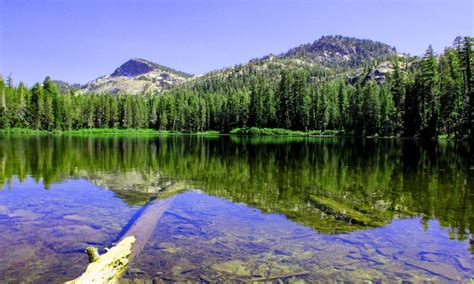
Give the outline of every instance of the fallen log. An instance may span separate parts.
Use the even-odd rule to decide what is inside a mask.
[[[185,185],[179,183],[175,183],[169,185],[157,195],[155,199],[151,201],[140,210],[138,216],[134,216],[124,229],[119,235],[119,240],[133,235],[136,239],[136,243],[132,249],[132,253],[130,257],[130,261],[143,250],[161,217],[170,206],[176,198],[176,194],[186,189]]]
[[[314,195],[310,195],[309,198],[312,202],[314,206],[323,212],[329,215],[334,217],[335,219],[342,220],[348,222],[352,224],[356,224],[366,226],[370,226],[374,227],[383,225],[383,222],[373,219],[369,216],[346,205],[329,198],[322,197]]]
[[[144,248],[152,234],[159,220],[167,209],[171,206],[175,198],[175,194],[183,191],[186,187],[180,184],[171,184],[165,188],[153,199],[136,213],[118,236],[118,242],[114,247],[107,249],[105,254],[99,256],[97,248],[92,247],[88,247],[86,251],[89,257],[89,264],[85,272],[79,277],[65,283],[115,283],[125,271],[128,265]]]
[[[148,204],[141,213],[139,217],[129,227],[127,231],[121,238],[122,240],[128,237],[132,236],[136,238],[136,242],[132,249],[132,253],[130,256],[130,261],[143,250],[145,246],[152,234],[159,220],[168,208],[170,207],[174,200],[176,196],[173,196],[166,199],[157,199]]]
[[[129,262],[129,257],[132,252],[132,247],[135,242],[135,238],[132,235],[123,239],[116,245],[102,255],[98,255],[97,250],[95,249],[88,248],[89,260],[90,262],[85,271],[82,275],[75,279],[67,282],[68,284],[95,283],[116,283],[118,279],[125,271]]]

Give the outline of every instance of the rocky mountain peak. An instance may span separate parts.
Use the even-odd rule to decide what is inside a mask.
[[[152,93],[157,94],[187,80],[192,75],[140,58],[133,58],[124,63],[119,67],[110,75],[100,77],[86,84],[82,89],[82,93],[109,93],[116,94],[120,93],[135,94],[147,94]]]
[[[121,76],[130,77],[134,77],[143,74],[147,73],[153,70],[154,68],[153,64],[150,62],[142,59],[136,58],[129,60],[116,69],[110,76],[113,77]]]
[[[337,66],[344,66],[357,67],[374,60],[385,60],[397,54],[395,48],[383,43],[375,41],[342,36],[338,35],[334,36],[330,35],[331,36],[324,36],[312,43],[304,44],[289,50],[289,51],[281,55],[282,57],[297,58],[308,60],[330,67]]]

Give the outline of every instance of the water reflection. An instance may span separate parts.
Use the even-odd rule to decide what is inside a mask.
[[[249,282],[261,280],[278,280],[289,281],[299,279],[314,283],[322,280],[340,282],[350,279],[355,282],[377,281],[390,282],[399,282],[406,280],[415,282],[430,281],[459,281],[469,279],[472,265],[467,248],[468,244],[448,239],[447,229],[440,229],[438,221],[429,221],[429,229],[425,231],[420,225],[420,218],[397,220],[384,227],[347,234],[319,234],[309,228],[287,220],[282,214],[265,214],[241,204],[232,203],[197,192],[189,192],[179,196],[158,224],[154,234],[139,258],[135,260],[125,279],[152,279],[158,275],[160,279],[182,282],[189,280],[199,282],[222,282],[226,280]]]
[[[144,138],[24,137],[0,137],[0,179],[5,185],[5,190],[0,193],[0,204],[10,210],[22,210],[29,205],[16,201],[21,198],[36,200],[37,191],[22,191],[20,181],[28,181],[29,176],[49,189],[76,183],[69,179],[86,179],[89,183],[82,188],[106,188],[114,192],[115,196],[103,197],[92,190],[86,195],[97,203],[85,199],[67,200],[55,189],[53,196],[82,212],[85,208],[94,213],[96,207],[104,210],[100,218],[110,223],[96,228],[101,233],[103,228],[113,227],[99,243],[110,243],[119,226],[125,224],[132,213],[158,193],[157,189],[170,182],[181,182],[192,188],[198,188],[204,194],[186,193],[176,203],[176,207],[186,204],[192,207],[189,200],[207,207],[191,214],[194,220],[187,225],[194,226],[193,222],[211,222],[235,206],[220,199],[210,199],[204,195],[215,196],[269,213],[277,213],[282,215],[243,214],[234,223],[236,228],[243,226],[266,227],[259,220],[281,216],[294,222],[277,222],[282,229],[274,233],[274,244],[263,243],[268,258],[277,253],[268,246],[283,246],[284,235],[293,229],[312,232],[306,241],[298,239],[297,243],[303,246],[313,242],[313,246],[300,248],[313,253],[308,263],[325,263],[326,267],[339,269],[339,273],[324,275],[323,266],[300,265],[302,260],[295,261],[304,275],[306,270],[318,269],[322,274],[311,274],[303,277],[330,277],[365,279],[347,272],[358,262],[368,266],[359,268],[374,279],[395,279],[395,271],[409,270],[424,271],[420,277],[436,277],[436,273],[452,274],[450,280],[469,276],[473,261],[462,252],[468,249],[474,228],[474,170],[471,145],[452,141],[430,142],[386,140],[280,138],[248,138],[226,137],[211,139],[192,137]],[[216,268],[215,262],[226,262],[215,255],[228,255],[231,249],[244,249],[237,260],[250,263],[246,255],[259,255],[259,245],[234,243],[225,250],[202,255],[206,245],[198,243],[204,247],[195,248],[196,258],[207,263],[194,262],[179,254],[159,259],[160,267],[147,267],[146,261],[136,267],[135,272],[144,270],[147,278],[152,271],[173,271],[177,258],[202,268],[192,270],[188,279],[198,280],[202,277],[217,280],[228,274],[229,264]],[[179,217],[171,209],[160,223],[162,228],[168,228],[169,234],[156,233],[159,243],[152,243],[142,257],[156,257],[156,251],[167,250],[172,251],[186,244],[179,242],[188,238],[187,230],[178,230]],[[359,255],[352,255],[349,241],[337,247],[340,238],[369,238],[374,244],[358,244]],[[314,256],[323,246],[340,249],[340,260],[330,258],[328,252],[326,262]],[[224,225],[200,234],[212,240],[214,234],[231,235],[232,228]],[[108,219],[112,209],[101,205],[111,200],[124,200],[116,204],[119,217],[113,222]],[[425,246],[429,250],[398,251],[410,244],[410,239],[419,238],[418,246]],[[55,212],[63,218],[69,214],[60,208],[48,207],[40,215],[53,216]],[[425,267],[424,259],[442,264],[444,268]],[[231,268],[246,271],[258,268],[240,267],[238,263],[230,263]],[[12,240],[0,240],[0,247],[14,245]],[[444,249],[457,246],[458,253],[454,256]],[[252,276],[241,276],[247,280],[264,275],[263,270]],[[202,270],[208,263],[214,273],[210,275]],[[401,278],[414,279],[419,274],[409,273]],[[371,246],[380,252],[370,255]],[[384,265],[378,263],[373,257],[383,259]],[[175,271],[174,277],[188,277]],[[10,203],[5,206],[5,196],[11,198]],[[258,237],[252,233],[248,231],[247,237]],[[254,265],[266,263],[263,258]],[[77,247],[82,247],[85,243],[76,242]],[[0,211],[0,222],[9,223],[3,219]],[[432,247],[426,244],[438,240]],[[269,231],[257,236],[269,235]],[[169,236],[178,236],[173,241]],[[59,222],[56,226],[67,226]],[[389,262],[387,268],[380,268]],[[8,266],[0,266],[1,271]]]

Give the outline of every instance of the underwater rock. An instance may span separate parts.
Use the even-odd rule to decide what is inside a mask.
[[[84,216],[77,214],[71,214],[69,215],[65,215],[63,218],[67,220],[78,221],[85,222],[89,222],[92,221],[88,218]]]
[[[14,211],[9,215],[12,217],[20,217],[22,218],[31,220],[36,219],[41,217],[41,215],[27,210],[21,209],[19,209]]]
[[[421,259],[424,261],[433,262],[435,262],[439,260],[439,258],[436,254],[432,253],[425,253],[423,254]]]
[[[399,250],[395,248],[391,247],[379,247],[381,248],[377,248],[377,252],[382,255],[387,256],[392,256],[400,252],[399,251]]]
[[[465,270],[468,271],[473,270],[474,268],[472,265],[472,264],[465,260],[459,257],[456,257],[455,259],[460,267]]]
[[[1,205],[0,206],[0,214],[8,214],[9,212],[9,211],[8,207]]]
[[[251,276],[251,274],[250,270],[246,268],[245,264],[241,261],[235,260],[231,261],[229,261],[220,263],[216,263],[211,266],[211,268],[219,272],[222,272],[239,276]]]
[[[423,270],[429,273],[434,275],[441,276],[449,280],[455,281],[459,281],[462,280],[462,279],[458,271],[452,267],[441,263],[437,263],[417,261],[407,261],[406,264],[415,268]]]
[[[171,270],[173,275],[177,275],[189,273],[199,268],[190,262],[188,259],[184,258],[177,261],[177,262],[173,267]]]
[[[164,252],[171,253],[176,253],[178,250],[175,243],[169,242],[161,242],[159,246]]]

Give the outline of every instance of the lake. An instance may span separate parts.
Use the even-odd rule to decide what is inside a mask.
[[[3,184],[0,195],[0,282],[30,281],[44,283],[72,280],[83,272],[88,262],[84,249],[88,246],[111,247],[154,200],[164,201],[163,214],[149,227],[149,238],[122,278],[123,282],[177,281],[214,282],[282,281],[286,283],[348,280],[355,281],[469,282],[474,273],[474,150],[471,144],[452,141],[437,142],[387,139],[248,137],[200,137],[194,136],[146,137],[15,136],[0,136],[0,178]]]

